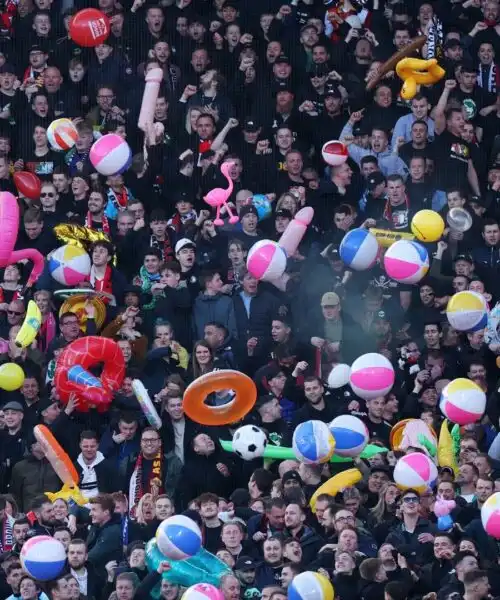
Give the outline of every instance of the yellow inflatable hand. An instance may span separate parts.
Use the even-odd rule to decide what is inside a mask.
[[[69,503],[71,501],[72,501],[81,506],[83,506],[88,503],[88,499],[83,496],[78,486],[73,487],[65,483],[58,493],[45,492],[45,494],[49,499],[52,503],[53,502],[58,499],[62,499]]]
[[[438,64],[436,59],[430,59],[426,60],[411,58],[404,58],[397,63],[396,68],[397,75],[404,81],[400,94],[403,99],[410,100],[417,94],[417,85],[431,85],[441,80],[445,76],[445,71]]]

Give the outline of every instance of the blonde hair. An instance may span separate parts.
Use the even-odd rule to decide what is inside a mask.
[[[387,504],[385,499],[385,495],[388,489],[392,487],[398,489],[395,483],[389,481],[382,489],[379,495],[379,499],[376,505],[372,508],[370,512],[376,522],[380,522],[385,518],[387,510]]]

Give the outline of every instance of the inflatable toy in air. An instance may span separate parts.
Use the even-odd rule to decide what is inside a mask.
[[[420,241],[429,243],[438,241],[441,237],[444,231],[445,225],[444,221],[438,213],[432,210],[425,209],[417,212],[414,216],[411,222],[411,229],[416,238]]]
[[[414,284],[420,281],[427,273],[429,269],[429,259],[427,251],[423,245],[413,241],[403,240],[399,240],[389,247],[384,256],[384,267],[387,274],[390,278],[402,283]]]
[[[348,158],[348,149],[346,145],[342,142],[337,140],[333,140],[325,143],[322,148],[322,157],[325,163],[331,166],[338,166],[346,162]]]
[[[271,281],[281,276],[285,270],[287,261],[286,254],[276,241],[266,240],[257,241],[250,249],[247,259],[247,267],[251,274],[257,279],[263,281]]]
[[[78,473],[67,453],[63,449],[47,426],[40,424],[34,427],[33,431],[35,438],[44,450],[45,456],[64,485],[72,486],[76,486],[79,481]]]
[[[68,345],[57,358],[54,384],[61,400],[66,403],[73,392],[80,400],[78,411],[87,412],[91,408],[95,408],[100,412],[105,412],[109,407],[114,395],[122,385],[125,372],[125,363],[121,349],[114,340],[93,336],[87,336],[75,340]],[[104,362],[103,371],[98,379],[87,370]]]
[[[331,421],[329,428],[335,440],[335,454],[340,456],[351,457],[358,456],[363,450],[367,444],[369,439],[369,433],[365,424],[357,417],[350,415],[340,415]]]
[[[396,423],[392,428],[390,434],[390,445],[393,450],[404,452],[410,447],[422,449],[432,457],[436,456],[437,446],[437,437],[433,428],[426,424],[423,420],[417,419],[405,419]]]
[[[327,494],[334,497],[345,488],[354,486],[363,479],[362,473],[356,468],[352,468],[341,472],[334,476],[317,488],[310,500],[309,504],[313,513],[316,513],[316,502],[318,497],[323,494]]]
[[[162,421],[151,399],[147,390],[143,384],[139,379],[134,379],[132,383],[132,389],[137,399],[142,411],[148,422],[152,427],[158,430],[162,427]]]
[[[29,300],[27,308],[26,315],[21,327],[16,336],[15,340],[16,346],[25,348],[31,345],[36,337],[41,326],[42,316],[37,304],[33,300]]]
[[[288,588],[288,600],[333,600],[334,596],[334,589],[328,578],[314,571],[306,571],[295,576]]]
[[[154,120],[154,115],[155,107],[161,83],[163,79],[163,70],[160,68],[152,68],[146,73],[145,80],[145,85],[138,122],[138,128],[145,132],[147,128],[148,124],[152,125]]]
[[[192,557],[200,550],[202,542],[202,535],[197,523],[191,519],[183,515],[175,515],[163,521],[158,527],[156,533],[156,541],[159,549],[168,559],[181,560]]]
[[[438,475],[437,469],[435,464],[426,454],[419,452],[414,452],[401,457],[397,462],[394,469],[393,478],[395,482],[400,489],[415,489],[417,492],[422,493],[432,486],[436,480]]]
[[[417,85],[431,85],[440,81],[445,75],[445,70],[438,65],[437,59],[433,58],[426,60],[414,58],[404,58],[396,64],[396,73],[404,82],[400,94],[404,100],[410,100],[417,94]]]
[[[54,579],[58,577],[64,569],[66,561],[66,553],[63,544],[55,538],[45,535],[39,535],[25,541],[22,547],[20,555],[21,563],[24,569],[30,576],[39,581],[46,581]]]
[[[343,262],[350,268],[357,271],[362,271],[371,268],[376,262],[379,251],[379,246],[375,236],[365,229],[361,228],[357,228],[350,231],[344,236],[340,245],[339,250],[340,256]]]
[[[113,133],[109,133],[98,139],[91,147],[89,157],[92,164],[97,171],[102,175],[109,176],[122,173],[128,169],[130,165],[132,157],[132,152],[126,141],[120,136]]]
[[[239,217],[235,214],[233,214],[232,210],[228,203],[228,199],[233,191],[234,186],[233,181],[229,175],[230,170],[234,164],[233,162],[226,162],[221,165],[220,170],[228,184],[228,188],[215,188],[209,191],[207,195],[203,198],[206,203],[213,208],[216,208],[216,217],[213,221],[214,225],[219,226],[225,224],[220,215],[223,205],[229,215],[229,223],[234,224],[239,221]]]
[[[445,531],[449,529],[453,526],[453,519],[450,514],[452,510],[456,507],[456,502],[453,500],[445,500],[443,497],[439,496],[436,499],[433,510],[434,514],[438,517],[437,523],[439,531]]]
[[[256,208],[258,215],[259,221],[263,220],[271,216],[272,212],[272,206],[270,201],[266,195],[262,194],[254,194],[251,199],[252,204]]]
[[[9,362],[10,363],[5,363],[0,366],[0,388],[6,391],[14,391],[22,387],[25,377],[24,371],[18,364]]]
[[[40,198],[41,188],[41,181],[34,173],[27,171],[19,171],[14,173],[13,178],[14,184],[20,194],[31,200],[37,200]]]
[[[4,268],[8,265],[19,261],[28,260],[33,263],[33,268],[28,279],[26,287],[31,287],[37,280],[43,271],[44,267],[44,257],[38,250],[30,249],[14,250],[19,229],[19,206],[16,198],[10,192],[0,192],[0,268]]]
[[[234,453],[244,460],[251,460],[263,456],[267,443],[267,437],[264,431],[260,428],[254,425],[245,425],[245,426],[238,428],[233,435],[232,446]]]
[[[60,118],[51,122],[47,130],[47,138],[50,146],[57,151],[66,151],[72,148],[75,144],[78,138],[78,132],[73,122],[67,118]]]
[[[56,249],[50,256],[48,267],[50,273],[54,280],[63,285],[72,287],[81,283],[90,274],[91,264],[90,257],[84,249],[73,245],[67,244]]]
[[[69,29],[69,37],[78,45],[84,47],[94,47],[103,43],[108,37],[110,33],[110,23],[108,17],[100,11],[94,8],[86,8],[76,13],[70,22]]]
[[[350,371],[351,369],[349,365],[340,363],[340,364],[335,365],[328,376],[328,386],[333,389],[337,389],[343,387],[349,383]]]
[[[182,595],[181,600],[224,600],[224,595],[218,588],[213,585],[206,583],[200,583],[189,587]]]
[[[454,329],[461,331],[474,332],[486,327],[488,319],[488,306],[484,297],[475,291],[466,291],[458,292],[451,297],[448,303],[446,310],[447,320]]]
[[[472,381],[466,378],[457,378],[445,386],[441,392],[440,405],[440,409],[444,416],[452,422],[462,426],[476,422],[481,419],[485,411],[486,405],[486,395],[480,387]]]
[[[496,492],[489,497],[484,503],[481,509],[481,519],[483,527],[487,534],[496,539],[500,539],[500,492]]]
[[[335,439],[325,423],[317,420],[309,420],[298,425],[294,430],[292,442],[292,446],[295,457],[301,462],[308,464],[318,464],[326,462],[330,459],[334,452],[335,448]]]
[[[455,424],[451,433],[448,427],[448,423],[447,419],[444,419],[441,425],[437,450],[438,464],[441,467],[450,467],[457,478],[459,474],[459,470],[455,450],[455,444],[459,449],[460,441],[459,425]]]
[[[366,400],[387,394],[391,389],[394,383],[395,375],[393,367],[390,361],[382,355],[377,353],[367,353],[357,358],[351,366],[350,379],[350,385],[356,395]]]

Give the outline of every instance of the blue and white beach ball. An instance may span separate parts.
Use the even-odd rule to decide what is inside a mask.
[[[335,454],[344,457],[354,457],[359,455],[365,447],[369,439],[369,433],[365,424],[357,417],[350,415],[341,415],[331,421],[329,428],[335,440]]]
[[[348,267],[357,271],[362,271],[371,268],[376,261],[379,250],[379,246],[376,237],[366,229],[358,228],[350,231],[344,236],[340,245],[339,250],[340,256],[342,260]]]
[[[172,560],[182,560],[192,557],[200,550],[202,542],[202,534],[197,524],[191,519],[182,515],[175,515],[163,521],[157,528],[156,535],[157,546],[164,556]]]
[[[30,576],[39,581],[47,581],[57,578],[62,572],[65,566],[66,560],[66,553],[63,544],[51,536],[41,535],[28,540],[23,544],[20,556],[21,562],[24,569]]]
[[[293,435],[292,446],[294,454],[299,461],[308,464],[317,464],[327,462],[333,454],[335,447],[335,440],[327,426],[324,422],[316,420],[309,420],[298,425],[295,430]]]

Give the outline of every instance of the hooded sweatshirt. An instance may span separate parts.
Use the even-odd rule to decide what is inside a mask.
[[[91,464],[86,464],[81,453],[79,455],[77,461],[82,469],[82,473],[79,486],[82,493],[86,498],[91,498],[97,496],[99,492],[97,480],[97,474],[95,470],[96,466],[105,460],[104,455],[99,451],[98,451],[94,460]]]

